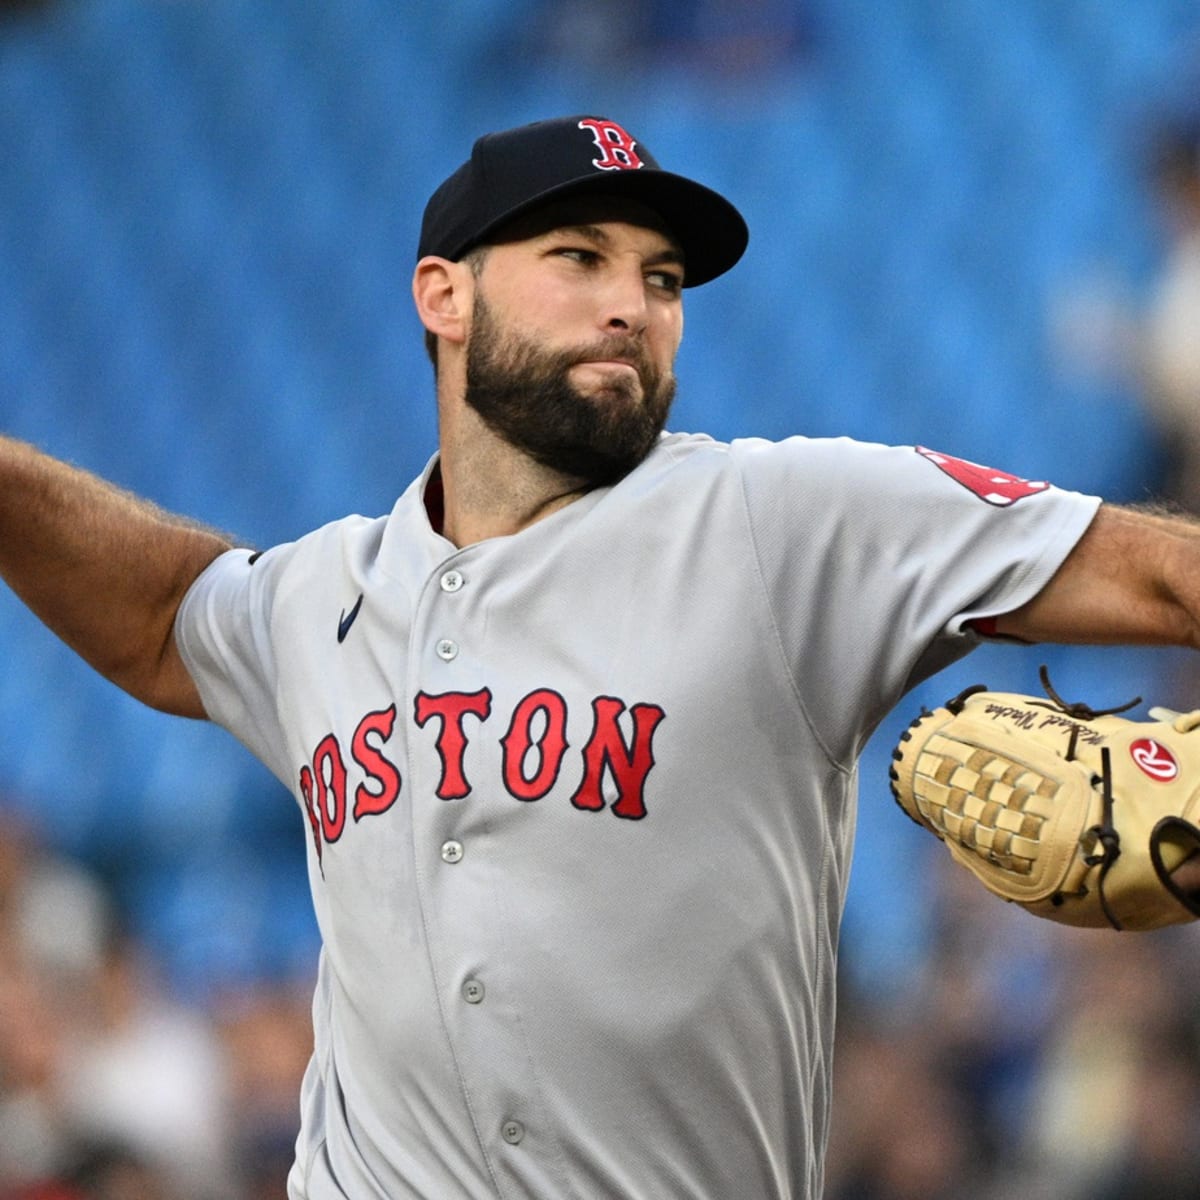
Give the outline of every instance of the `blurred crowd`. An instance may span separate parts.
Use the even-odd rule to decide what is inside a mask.
[[[1143,935],[1064,929],[999,903],[931,844],[929,870],[914,869],[914,885],[931,890],[932,945],[895,989],[842,987],[826,1200],[1200,1200],[1200,984],[1200,931],[1190,925]],[[296,1130],[300,1081],[311,1047],[308,989],[257,983],[193,1008],[172,995],[160,968],[125,927],[99,880],[79,863],[64,860],[10,818],[0,833],[0,1200],[282,1200]]]
[[[934,935],[931,951],[901,995],[856,995],[843,987],[835,1062],[835,1097],[826,1200],[1200,1200],[1200,1006],[1200,932],[1193,925],[1135,934],[1059,927],[992,898],[938,847],[931,847]]]
[[[852,970],[842,979],[826,1200],[1200,1200],[1200,926],[1137,934],[1066,930],[1000,904],[931,844],[928,865],[912,870],[928,893],[931,941],[896,989],[858,987]],[[311,1049],[310,986],[261,981],[197,999],[180,997],[95,872],[62,856],[0,805],[0,1200],[282,1200],[297,1127],[300,1081]],[[1162,267],[1140,305],[1106,287],[1074,294],[1066,318],[1055,323],[1064,359],[1119,379],[1137,392],[1162,439],[1165,461],[1162,498],[1200,515],[1200,117],[1163,127],[1148,172],[1165,223]],[[538,52],[611,62],[664,53],[713,75],[755,74],[781,61],[801,61],[820,30],[807,5],[766,0],[665,0],[634,6],[612,0],[543,5],[542,17],[516,33]],[[1200,670],[1187,668],[1186,691],[1200,694]]]
[[[1200,514],[1200,200],[1200,109],[1193,96],[1180,112],[1163,119],[1144,133],[1141,166],[1144,185],[1158,219],[1159,248],[1148,279],[1139,283],[1109,275],[1102,265],[1069,289],[1053,322],[1059,362],[1071,371],[1112,381],[1137,397],[1161,442],[1163,462],[1156,497],[1187,513]],[[1188,73],[1200,81],[1200,66]]]
[[[5,825],[0,830],[0,1200],[282,1200],[296,1134],[300,1080],[311,1049],[310,992],[265,982],[211,998],[201,1010],[173,996],[159,965],[125,926],[115,903],[93,872],[54,853],[12,814],[0,810]]]

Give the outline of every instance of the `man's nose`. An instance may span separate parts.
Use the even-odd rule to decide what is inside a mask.
[[[606,330],[641,334],[646,330],[648,312],[645,281],[639,264],[637,269],[623,269],[613,272],[607,281],[603,301],[603,323]]]

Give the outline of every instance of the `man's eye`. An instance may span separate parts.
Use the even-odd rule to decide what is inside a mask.
[[[678,274],[671,272],[658,271],[647,274],[647,280],[650,285],[673,295],[678,294],[682,288],[682,279]]]
[[[598,256],[596,252],[588,249],[576,247],[564,247],[556,251],[559,255],[588,266],[598,260]]]

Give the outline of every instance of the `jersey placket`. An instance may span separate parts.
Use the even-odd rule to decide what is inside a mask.
[[[529,1173],[513,1156],[537,1154],[541,1131],[533,1113],[538,1100],[516,1001],[505,973],[505,912],[487,809],[497,801],[495,779],[485,774],[492,742],[489,677],[479,641],[484,627],[484,610],[476,583],[481,566],[469,550],[437,570],[424,589],[413,626],[410,683],[418,724],[410,757],[416,877],[431,969],[438,993],[443,1028],[489,1172],[503,1195],[503,1181]]]

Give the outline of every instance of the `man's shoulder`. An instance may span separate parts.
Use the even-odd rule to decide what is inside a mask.
[[[897,453],[897,448],[844,437],[811,438],[799,434],[777,439],[747,436],[722,440],[706,434],[669,432],[662,435],[647,463],[662,470],[686,462],[697,470],[762,471],[803,469],[840,471],[859,463],[874,465]]]
[[[258,581],[258,585],[278,594],[286,594],[296,589],[306,589],[338,575],[357,574],[369,569],[378,557],[392,515],[373,517],[350,514],[325,523],[291,541],[282,542],[250,554],[246,561],[248,585],[252,577]]]

